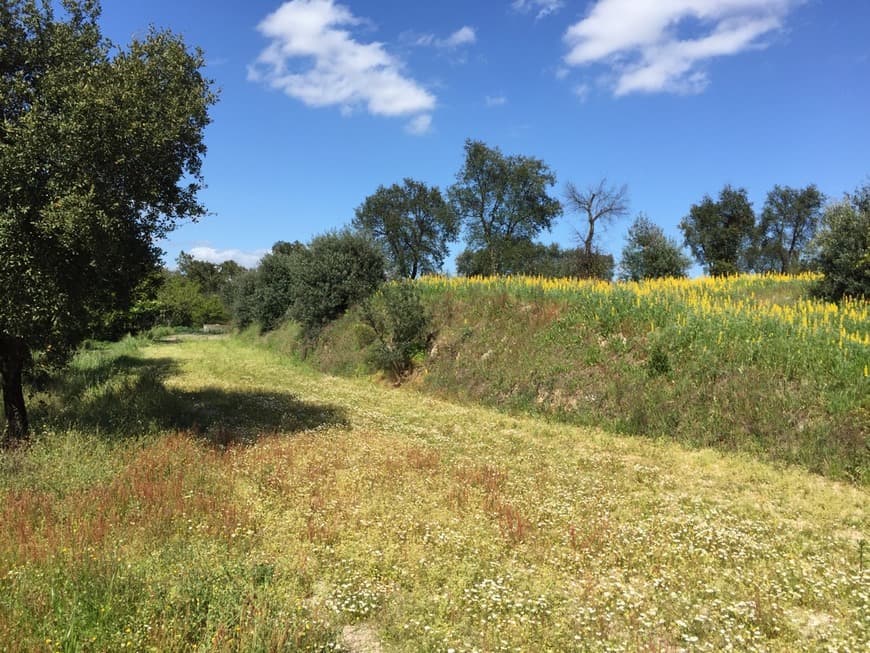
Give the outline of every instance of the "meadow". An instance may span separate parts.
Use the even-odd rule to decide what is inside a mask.
[[[0,455],[0,648],[12,651],[548,651],[865,651],[870,637],[867,488],[752,457],[660,439],[619,436],[594,428],[441,400],[427,392],[318,373],[275,350],[277,340],[187,337],[164,343],[133,339],[83,350],[68,372],[32,401],[36,430],[32,446]]]

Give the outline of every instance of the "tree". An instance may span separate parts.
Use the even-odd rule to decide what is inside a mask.
[[[160,252],[154,243],[183,218],[196,218],[206,213],[196,197],[202,181],[203,131],[209,122],[208,109],[216,98],[202,72],[202,53],[189,51],[181,38],[169,32],[152,30],[143,40],[135,40],[124,50],[117,49],[101,35],[98,23],[100,8],[97,0],[63,0],[61,10],[52,9],[59,3],[9,0],[0,7],[0,184],[0,367],[8,436],[16,440],[27,436],[28,423],[22,388],[22,373],[32,357],[60,362],[110,310],[127,307],[139,282],[157,266]]]
[[[504,245],[501,253],[502,267],[502,274],[537,276],[552,278],[579,277],[612,280],[614,263],[611,255],[595,253],[591,259],[587,258],[583,250],[579,248],[562,249],[558,244],[545,245],[525,239],[513,241]],[[463,276],[482,276],[488,273],[490,260],[487,250],[465,249],[457,258],[456,263],[457,273]]]
[[[870,298],[870,183],[852,194],[847,194],[843,200],[827,207],[822,217],[821,226],[814,242],[814,246],[817,253],[815,262],[818,269],[825,276],[815,287],[816,294],[834,301],[840,300],[845,296],[860,298]]]
[[[232,283],[233,279],[244,272],[244,268],[234,261],[230,260],[220,263],[214,263],[196,259],[191,255],[182,251],[176,259],[178,272],[187,279],[198,284],[202,292],[208,294],[220,295],[227,284]]]
[[[748,269],[748,256],[755,231],[755,215],[745,189],[735,189],[727,184],[720,193],[718,201],[713,201],[709,195],[705,196],[700,204],[693,205],[688,215],[679,224],[685,238],[685,242],[698,262],[713,276],[720,276],[734,274]]]
[[[637,217],[629,229],[620,265],[621,271],[620,277],[627,280],[637,281],[665,277],[685,277],[690,261],[675,241],[667,237],[662,229],[651,221],[647,216],[641,213]]]
[[[594,241],[597,228],[601,228],[613,221],[628,214],[629,206],[629,198],[628,189],[625,184],[620,187],[608,186],[606,178],[602,178],[597,184],[591,185],[582,190],[578,189],[571,181],[566,185],[565,194],[566,203],[569,209],[582,215],[586,221],[583,230],[577,229],[576,233],[582,244],[583,252],[588,259],[592,259],[595,252]]]
[[[824,197],[814,184],[800,190],[777,185],[768,194],[759,222],[756,249],[754,255],[753,268],[761,272],[774,271],[784,274],[800,271],[805,250],[812,240],[818,227],[822,212]]]
[[[439,189],[406,177],[402,186],[394,184],[388,188],[381,186],[357,208],[353,225],[381,245],[384,251],[391,274],[397,278],[415,278],[421,274],[437,272],[441,269],[448,252],[448,243],[456,239],[458,232],[458,220],[452,208],[444,199]]]
[[[340,316],[352,306],[373,294],[385,280],[385,264],[383,256],[375,244],[363,236],[347,231],[317,236],[300,255],[298,269],[294,277],[292,289],[293,302],[288,311],[288,316],[300,323],[306,336],[314,337],[324,325]]]
[[[473,249],[485,250],[489,261],[487,272],[491,274],[502,274],[504,270],[503,258],[507,250],[518,242],[531,241],[543,230],[549,230],[555,218],[561,215],[562,207],[558,201],[547,194],[547,189],[555,184],[556,178],[548,166],[539,159],[523,156],[506,156],[497,148],[490,148],[481,142],[468,139],[465,144],[465,160],[458,174],[456,183],[448,189],[450,203],[464,225],[469,246]]]

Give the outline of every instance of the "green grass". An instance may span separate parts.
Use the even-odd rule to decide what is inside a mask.
[[[676,440],[690,447],[708,447],[744,453],[778,464],[796,464],[827,477],[870,485],[870,320],[866,303],[837,307],[806,301],[808,280],[797,278],[741,277],[721,280],[666,281],[649,284],[598,284],[520,279],[426,281],[419,283],[436,332],[432,347],[411,384],[442,398],[488,405],[515,413],[536,415],[577,425],[596,426],[624,434]],[[366,373],[365,354],[356,343],[357,315],[353,311],[326,329],[316,347],[305,359],[322,371],[341,374]],[[269,336],[292,351],[293,330]]]
[[[409,390],[320,375],[248,339],[190,339],[171,343],[133,343],[87,352],[33,413],[38,430],[32,447],[0,454],[0,650],[205,651],[340,650],[352,644],[350,625],[390,651],[461,651],[866,650],[870,628],[869,571],[867,489],[825,479],[796,468],[776,469],[747,455],[687,449],[673,442],[614,436],[602,431],[447,402]]]

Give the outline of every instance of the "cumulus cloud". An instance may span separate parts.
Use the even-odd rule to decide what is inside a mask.
[[[507,98],[503,96],[485,96],[485,103],[487,107],[497,107],[505,105],[507,102]]]
[[[639,0],[597,0],[584,19],[571,26],[564,36],[568,51],[564,62],[572,67],[599,63],[610,64],[615,74],[614,93],[619,96],[637,92],[699,92],[707,86],[708,78],[701,65],[712,58],[733,55],[749,49],[764,47],[763,37],[781,28],[788,12],[803,0]],[[693,36],[685,35],[689,28],[694,32]]]
[[[355,39],[348,29],[364,23],[346,7],[331,0],[292,0],[283,4],[259,24],[258,30],[272,41],[249,69],[249,79],[267,84],[312,107],[339,106],[346,115],[356,108],[363,107],[371,114],[392,117],[411,116],[414,123],[430,122],[437,99],[418,83],[405,75],[401,62],[389,54],[381,42],[363,43]]]
[[[257,266],[264,255],[270,251],[267,249],[262,249],[251,252],[247,252],[236,249],[228,249],[220,250],[207,246],[193,247],[188,253],[195,259],[217,264],[232,260],[246,268],[252,268]]]
[[[514,10],[523,13],[529,13],[535,10],[537,19],[543,18],[558,11],[564,7],[564,0],[514,0],[511,5]]]

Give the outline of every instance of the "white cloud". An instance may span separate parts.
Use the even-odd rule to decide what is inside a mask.
[[[406,126],[406,132],[416,135],[421,135],[429,132],[432,122],[432,117],[428,114],[422,114],[412,119]]]
[[[249,80],[263,82],[312,107],[340,106],[345,114],[358,107],[364,107],[370,114],[384,116],[428,116],[435,106],[436,98],[418,83],[404,75],[402,63],[387,52],[382,42],[362,43],[354,39],[347,28],[359,25],[364,22],[352,14],[348,8],[331,0],[292,0],[283,4],[259,24],[258,30],[272,41],[249,69]]]
[[[750,49],[765,47],[761,37],[781,28],[787,13],[802,0],[597,0],[584,19],[568,28],[564,38],[569,50],[564,62],[572,67],[598,63],[610,64],[616,74],[614,93],[619,96],[635,92],[700,92],[709,81],[701,65],[712,58],[731,55]],[[691,26],[702,31],[693,37],[680,37],[681,26],[684,32]]]
[[[514,0],[511,5],[514,10],[524,13],[528,13],[537,10],[536,19],[540,19],[545,17],[558,11],[564,7],[564,0]]]
[[[191,249],[188,253],[195,259],[217,264],[232,260],[246,268],[251,268],[256,267],[263,256],[271,250],[263,249],[247,252],[236,249],[230,249],[220,250],[207,246],[199,246]]]
[[[573,92],[578,98],[581,103],[585,103],[588,98],[591,91],[590,86],[584,83],[578,85],[574,87]]]
[[[417,34],[413,32],[406,32],[399,38],[410,45],[424,47],[435,47],[448,50],[454,50],[458,48],[476,43],[477,37],[475,28],[464,26],[444,38],[439,38],[434,34],[430,33],[422,34]]]
[[[503,96],[485,96],[485,103],[487,107],[497,107],[505,105],[507,102],[507,98]]]

